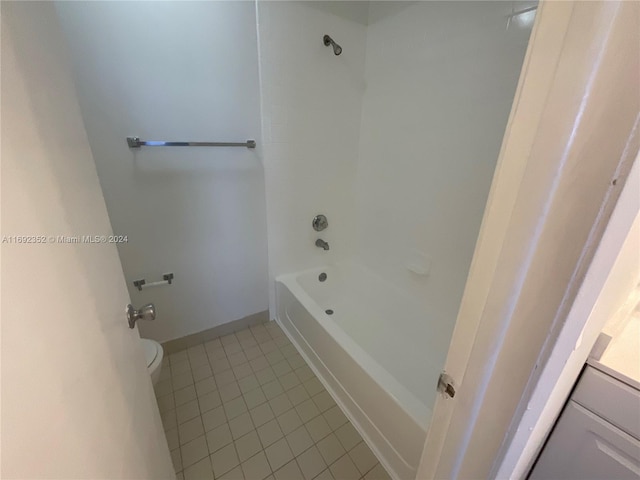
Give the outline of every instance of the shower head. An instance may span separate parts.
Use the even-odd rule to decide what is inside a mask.
[[[323,42],[325,46],[330,46],[330,44],[333,48],[334,54],[337,56],[341,54],[342,52],[342,47],[335,42],[329,35],[324,35],[323,40]]]

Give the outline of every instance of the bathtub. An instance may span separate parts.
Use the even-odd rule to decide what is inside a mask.
[[[426,436],[426,426],[432,414],[428,400],[433,401],[439,368],[438,359],[429,358],[431,349],[426,345],[429,333],[425,309],[368,270],[355,264],[329,266],[276,277],[277,321],[295,346],[351,421],[392,477],[403,480],[414,479]],[[318,278],[323,272],[327,276],[324,282]]]

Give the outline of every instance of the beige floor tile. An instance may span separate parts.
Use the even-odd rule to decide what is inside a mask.
[[[211,392],[198,397],[199,406],[202,413],[206,412],[220,406],[223,403],[217,390]]]
[[[232,370],[237,379],[239,380],[253,374],[253,370],[248,362],[247,362],[240,365],[232,367]]]
[[[286,392],[288,396],[293,405],[297,405],[305,401],[310,398],[308,392],[305,390],[303,385],[299,385]]]
[[[235,353],[229,354],[228,359],[231,366],[238,366],[247,362],[248,362],[248,360],[246,356],[242,350],[236,352]]]
[[[237,466],[237,467],[228,472],[217,479],[215,480],[253,480],[251,479],[245,479],[241,466]]]
[[[279,376],[278,380],[283,387],[285,391],[290,389],[300,384],[300,381],[294,372],[290,372],[280,377]]]
[[[176,408],[176,415],[178,424],[181,424],[187,421],[199,416],[200,412],[197,400],[193,400]]]
[[[158,397],[168,395],[172,393],[174,389],[173,388],[171,380],[163,380],[165,381],[160,381],[154,386],[154,390],[156,397]]]
[[[194,383],[193,377],[190,370],[189,371],[183,372],[175,376],[172,375],[172,385],[174,390],[180,389],[185,387]]]
[[[234,372],[230,369],[215,374],[214,377],[219,389],[228,384],[236,382],[236,378]]]
[[[220,386],[218,391],[223,402],[223,403],[228,402],[233,399],[241,396],[241,392],[237,383],[234,381],[233,383],[229,383],[225,385]]]
[[[175,472],[180,472],[183,468],[182,458],[181,453],[179,448],[170,451],[172,462],[174,469]]]
[[[174,409],[176,407],[174,398],[174,394],[162,395],[164,396],[157,397],[158,408],[161,413]]]
[[[269,353],[274,351],[278,351],[278,353],[280,353],[278,348],[277,346],[269,336],[269,340],[268,340],[259,344],[262,351],[265,356]]]
[[[226,446],[232,442],[232,437],[230,429],[228,424],[225,423],[209,431],[206,435],[206,439],[208,447],[208,453],[213,453]]]
[[[214,363],[217,360],[221,359],[226,358],[226,353],[223,347],[221,345],[215,347],[207,348],[207,355],[210,363]]]
[[[271,406],[272,410],[276,416],[278,416],[293,408],[293,405],[286,394],[284,393],[268,401],[270,406]]]
[[[334,478],[329,468],[327,468],[317,476],[313,479],[316,480],[334,480]]]
[[[173,428],[166,431],[165,434],[169,448],[170,450],[174,450],[180,446],[178,432],[177,428]]]
[[[212,362],[211,363],[212,370],[214,374],[216,374],[222,372],[231,368],[231,366],[227,358],[225,357],[226,358],[217,359]]]
[[[182,361],[188,360],[187,351],[185,350],[181,350],[181,351],[170,354],[169,357],[171,365],[173,365]]]
[[[361,477],[360,473],[353,462],[348,455],[343,455],[342,457],[330,466],[330,470],[334,477],[334,478],[342,480],[357,480]]]
[[[245,349],[244,352],[249,361],[250,361],[259,357],[263,355],[261,350],[257,344],[255,346],[251,347]]]
[[[242,463],[242,469],[246,479],[257,480],[262,480],[271,474],[271,471],[264,452],[260,452],[249,459]]]
[[[195,355],[189,357],[189,363],[190,361],[192,371],[193,371],[198,367],[204,366],[205,365],[209,365],[209,359],[205,351],[203,350],[202,354]]]
[[[188,442],[204,434],[204,429],[202,423],[201,417],[197,417],[182,424],[178,428],[179,435],[181,446]]]
[[[184,476],[185,480],[214,480],[214,475],[213,470],[211,464],[210,457],[206,457],[195,464],[189,467],[184,470]]]
[[[313,396],[312,398],[314,402],[320,411],[324,412],[336,405],[335,401],[333,399],[329,393],[325,389],[319,393]]]
[[[212,376],[212,371],[208,363],[204,364],[194,368],[192,371],[192,376],[193,374],[194,381],[199,381]]]
[[[286,435],[292,432],[302,425],[303,423],[295,409],[291,409],[279,416],[277,418],[279,425],[284,434]]]
[[[255,389],[259,387],[260,385],[256,377],[252,372],[250,374],[242,378],[237,381],[239,387],[242,393],[246,393]]]
[[[170,366],[164,366],[162,367],[161,368],[161,372],[159,378],[159,380],[166,381],[166,380],[170,380],[171,376]]]
[[[250,336],[252,337],[240,339],[240,344],[243,349],[244,350],[257,346],[257,342],[253,336]]]
[[[184,473],[182,472],[180,472],[176,474],[176,480],[185,480],[184,477]]]
[[[247,412],[229,421],[229,424],[234,440],[239,438],[254,429],[254,426],[251,419],[250,414]]]
[[[239,342],[231,344],[224,346],[225,352],[227,353],[227,357],[229,358],[233,355],[239,352],[242,352],[242,347]]]
[[[315,377],[314,377],[302,383],[307,391],[312,397],[320,393],[325,391],[324,387],[320,381]]]
[[[303,425],[286,436],[286,439],[291,449],[296,457],[313,445],[313,440],[304,426]]]
[[[191,365],[187,358],[185,360],[172,364],[170,368],[171,375],[172,377],[177,376],[181,373],[190,371],[191,369]]]
[[[331,434],[321,440],[317,443],[317,447],[327,465],[330,465],[337,460],[346,453],[346,451],[341,444],[335,434]]]
[[[243,462],[257,453],[262,450],[262,446],[256,431],[252,429],[252,431],[236,440],[235,443],[236,448],[240,461]]]
[[[364,476],[365,480],[391,480],[391,478],[383,467],[379,463]]]
[[[230,345],[234,343],[238,343],[238,339],[235,334],[236,333],[232,333],[227,335],[226,335],[219,338],[220,341],[222,345],[226,347],[228,345]]]
[[[217,386],[215,382],[213,377],[209,377],[200,381],[196,382],[195,387],[197,396],[199,397],[211,392],[217,390]]]
[[[294,458],[293,454],[286,440],[283,438],[265,449],[265,453],[272,471],[275,471]]]
[[[291,343],[286,336],[282,336],[280,337],[274,338],[274,341],[279,348],[281,348],[291,344]]]
[[[274,380],[261,386],[265,395],[269,400],[274,398],[284,392],[284,390],[278,380]]]
[[[341,426],[348,422],[348,420],[340,408],[336,405],[324,413],[323,414],[324,418],[326,419],[330,426],[332,430],[336,430]]]
[[[182,460],[184,468],[188,467],[196,463],[202,459],[209,456],[209,451],[205,437],[204,435],[182,445],[181,449]]]
[[[358,444],[363,441],[360,435],[356,430],[351,423],[347,423],[336,430],[335,433],[341,443],[346,450],[350,450]]]
[[[240,415],[248,410],[244,400],[242,396],[241,396],[227,402],[223,404],[224,409],[227,417],[230,420]]]
[[[295,370],[301,367],[306,365],[305,361],[302,357],[302,356],[296,353],[295,355],[288,357],[287,356],[287,361],[294,371]]]
[[[257,430],[258,434],[262,443],[265,448],[284,436],[276,420],[274,419],[261,426]]]
[[[285,359],[284,355],[280,352],[276,344],[274,343],[276,347],[274,350],[269,352],[265,354],[265,356],[270,365],[274,365],[284,360],[286,360]]]
[[[277,377],[279,377],[285,374],[293,371],[291,367],[287,361],[285,360],[281,360],[281,361],[273,365],[272,364],[272,368]]]
[[[178,406],[182,405],[192,400],[196,399],[196,391],[194,385],[191,385],[175,391],[174,394],[175,401],[175,405]]]
[[[303,478],[303,475],[296,461],[292,460],[285,465],[273,474],[276,480],[299,480]]]
[[[241,330],[236,332],[235,333],[236,337],[240,343],[243,339],[249,338],[253,338],[253,334],[251,332],[250,328],[245,328]]]
[[[209,431],[227,422],[227,419],[223,407],[219,406],[202,414],[202,421],[205,431]]]
[[[275,373],[271,367],[268,367],[263,369],[256,372],[255,376],[259,384],[263,385],[277,379]]]
[[[267,399],[263,392],[261,388],[257,388],[248,392],[243,395],[245,402],[250,409],[267,402]]]
[[[257,372],[266,368],[270,366],[265,356],[263,355],[262,355],[252,359],[249,362],[254,372]]]
[[[305,423],[317,416],[321,414],[319,410],[313,401],[309,398],[295,407],[295,408],[303,422]]]
[[[331,429],[326,421],[323,416],[319,415],[311,420],[305,424],[305,426],[311,437],[316,443],[331,433]]]
[[[349,455],[356,466],[362,475],[363,475],[373,468],[378,462],[376,457],[371,451],[365,442],[361,442],[355,447],[349,451]]]
[[[198,344],[187,348],[187,352],[188,356],[190,359],[194,357],[195,356],[201,355],[205,352],[204,345],[202,344]]]
[[[312,378],[315,376],[313,372],[310,368],[310,367],[306,365],[306,364],[294,370],[295,373],[299,380],[304,383],[306,381]]]
[[[228,472],[239,464],[239,461],[236,452],[235,447],[232,443],[214,453],[210,457],[215,477],[219,477]]]
[[[286,358],[287,357],[291,357],[297,355],[299,355],[296,349],[292,344],[289,344],[285,346],[280,348],[280,350]]]
[[[315,446],[308,449],[296,458],[298,464],[302,472],[305,479],[309,480],[313,478],[323,471],[327,467],[318,449]]]
[[[273,413],[268,403],[262,403],[262,404],[250,410],[250,413],[255,427],[258,427],[262,425],[275,418]]]

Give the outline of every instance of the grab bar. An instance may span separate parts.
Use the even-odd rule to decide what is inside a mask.
[[[142,146],[165,147],[187,147],[191,146],[202,147],[244,147],[252,149],[256,147],[256,143],[255,140],[248,140],[245,142],[190,142],[154,141],[143,141],[138,137],[132,136],[127,138],[127,145],[131,148],[139,148]]]

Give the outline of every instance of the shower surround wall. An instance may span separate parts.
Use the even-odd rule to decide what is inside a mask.
[[[267,260],[264,181],[261,154],[259,80],[255,4],[251,2],[59,2],[56,6],[72,50],[80,104],[114,232],[128,237],[128,242],[117,245],[133,304],[155,303],[159,314],[155,322],[138,322],[142,335],[161,341],[177,338],[268,309]],[[132,152],[124,140],[131,134],[149,140],[242,141],[255,138],[259,146],[255,151],[242,148],[144,148]],[[149,282],[159,280],[164,272],[175,273],[174,285],[137,291],[131,281],[144,277]]]
[[[366,88],[363,101],[356,186],[355,243],[354,256],[357,261],[424,307],[421,341],[428,356],[425,360],[438,366],[424,379],[427,384],[435,386],[440,369],[444,364],[511,106],[528,42],[531,27],[512,22],[507,30],[507,15],[511,13],[511,2],[370,2],[367,35],[365,78]]]
[[[258,5],[265,169],[269,247],[271,314],[275,316],[274,278],[278,275],[301,270],[345,258],[350,250],[350,226],[353,221],[354,185],[358,154],[358,137],[364,87],[363,77],[365,54],[367,2],[355,2],[259,1]],[[315,233],[310,223],[318,212],[328,216],[329,226],[325,231]],[[340,56],[334,55],[332,49],[323,45],[323,34],[330,34],[344,49]],[[330,250],[325,251],[313,245],[317,237],[329,242]]]

